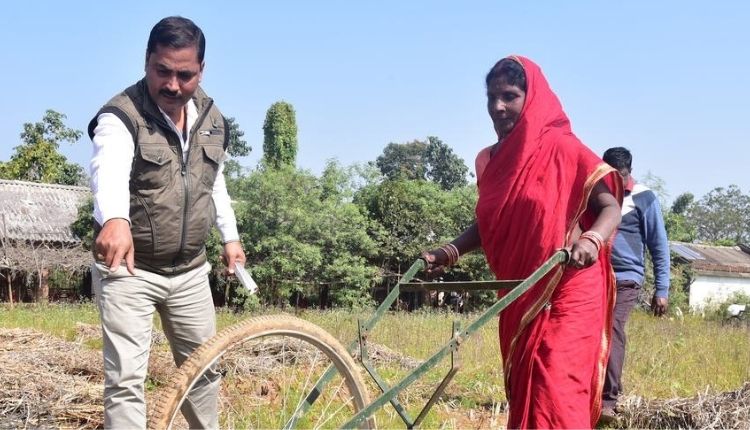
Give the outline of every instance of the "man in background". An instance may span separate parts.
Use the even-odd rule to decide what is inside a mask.
[[[631,311],[637,303],[645,277],[645,251],[648,250],[652,260],[655,280],[655,289],[651,304],[651,308],[655,316],[663,316],[667,311],[670,276],[670,259],[669,246],[660,205],[655,193],[642,184],[637,184],[632,177],[632,155],[625,147],[615,147],[607,150],[602,157],[604,161],[619,171],[623,179],[625,189],[622,210],[622,219],[614,241],[611,260],[617,283],[616,303],[613,315],[613,325],[610,355],[605,380],[602,403],[602,421],[613,421],[616,417],[616,403],[623,390],[621,379],[624,361],[626,341],[625,326]]]

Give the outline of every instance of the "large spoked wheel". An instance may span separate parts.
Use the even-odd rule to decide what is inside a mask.
[[[287,315],[273,315],[251,318],[223,330],[196,350],[182,365],[161,391],[155,394],[155,405],[151,409],[147,428],[158,429],[181,427],[179,410],[191,388],[207,369],[216,362],[222,375],[218,406],[220,428],[253,428],[258,429],[283,428],[292,423],[298,428],[339,428],[370,402],[366,388],[351,356],[339,342],[323,329],[306,321]],[[331,364],[337,371],[302,415],[300,410],[315,385]],[[372,418],[362,423],[362,428],[376,428]]]

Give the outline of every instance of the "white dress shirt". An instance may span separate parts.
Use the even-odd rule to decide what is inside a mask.
[[[123,218],[129,221],[130,199],[129,183],[132,163],[135,149],[132,136],[125,125],[115,114],[104,113],[98,116],[98,123],[94,131],[93,144],[93,154],[90,165],[91,186],[94,198],[94,217],[100,225],[113,218]],[[212,197],[216,210],[216,226],[224,243],[231,241],[239,240],[235,216],[227,190],[223,173],[224,161],[219,166],[212,192]],[[183,134],[175,125],[169,116],[160,109],[161,113],[180,139],[183,157],[187,155],[190,137],[189,133],[197,118],[197,108],[191,99],[187,105],[186,125],[188,136],[184,139]]]

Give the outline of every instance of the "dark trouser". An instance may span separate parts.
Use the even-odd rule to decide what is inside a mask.
[[[639,285],[632,281],[617,282],[617,292],[613,318],[613,326],[611,342],[611,347],[603,391],[603,407],[608,408],[614,408],[619,396],[622,392],[622,384],[621,379],[625,355],[626,338],[625,329],[626,323],[631,312],[637,302],[641,290]]]

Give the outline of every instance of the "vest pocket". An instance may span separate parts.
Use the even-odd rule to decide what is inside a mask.
[[[203,183],[211,189],[213,186],[220,164],[225,159],[225,153],[222,146],[202,146],[203,152],[206,162],[204,165],[202,179]]]
[[[139,147],[139,155],[134,166],[133,172],[136,188],[141,189],[155,189],[165,187],[170,181],[170,163],[172,160],[172,154],[171,150],[168,146],[162,145],[148,146],[141,144]]]
[[[143,197],[135,195],[131,196],[130,203],[131,225],[131,232],[135,251],[137,256],[147,256],[150,260],[155,256],[156,250],[157,240],[154,222],[148,205]]]

